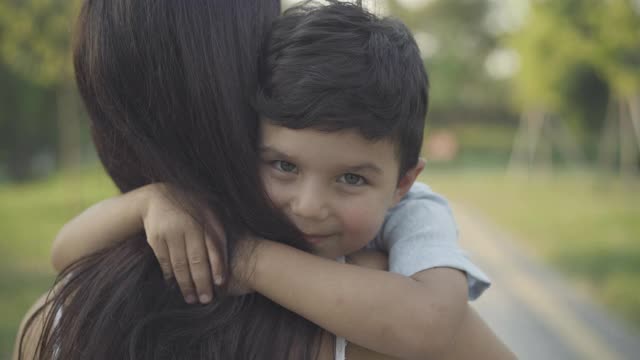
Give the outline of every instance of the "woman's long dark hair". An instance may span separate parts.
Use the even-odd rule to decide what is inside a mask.
[[[280,0],[85,0],[78,19],[74,49],[74,62],[78,87],[90,116],[93,138],[102,163],[120,191],[125,192],[153,182],[166,182],[185,190],[180,198],[183,206],[208,230],[212,226],[201,215],[206,208],[214,211],[225,228],[227,241],[218,245],[225,253],[227,278],[237,242],[249,232],[302,248],[299,234],[283,215],[272,209],[259,178],[256,146],[259,121],[249,104],[256,89],[259,49],[271,22],[280,13]],[[143,233],[136,237],[77,262],[62,273],[46,305],[35,315],[44,317],[44,328],[38,344],[38,359],[311,359],[317,355],[320,331],[318,327],[258,294],[237,297],[225,296],[225,289],[216,288],[217,300],[210,305],[187,305],[176,287],[168,287]]]

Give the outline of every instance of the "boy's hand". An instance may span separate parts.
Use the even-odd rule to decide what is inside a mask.
[[[213,281],[217,286],[223,283],[223,265],[216,244],[225,244],[225,237],[224,232],[215,215],[210,212],[204,215],[215,225],[215,233],[211,234],[205,232],[202,226],[184,210],[171,200],[171,188],[165,184],[156,183],[147,186],[148,195],[147,202],[143,215],[143,223],[148,242],[157,258],[166,279],[175,278],[187,303],[192,304],[197,302],[208,303],[213,299]]]

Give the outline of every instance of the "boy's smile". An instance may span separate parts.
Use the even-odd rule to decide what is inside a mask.
[[[264,119],[261,123],[261,175],[270,198],[304,234],[316,254],[332,259],[358,251],[374,238],[383,222],[387,210],[400,200],[413,182],[413,177],[408,185],[398,181],[399,165],[394,144],[390,140],[371,141],[366,139],[355,130],[346,130],[335,132],[324,132],[313,129],[291,129],[277,125]]]

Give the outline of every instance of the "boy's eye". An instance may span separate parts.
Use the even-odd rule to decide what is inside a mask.
[[[346,173],[340,177],[338,181],[346,184],[354,186],[359,186],[367,184],[365,180],[362,176],[351,173]]]
[[[278,170],[284,172],[290,173],[297,172],[297,166],[289,162],[281,160],[277,160],[273,162],[273,166]]]

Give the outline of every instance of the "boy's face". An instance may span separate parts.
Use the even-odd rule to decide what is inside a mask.
[[[399,201],[409,188],[422,168],[422,164],[409,171],[398,183],[399,163],[397,159],[394,144],[387,140],[373,142],[366,139],[354,130],[327,133],[311,129],[294,130],[276,125],[264,119],[261,123],[261,175],[270,198],[305,235],[305,240],[309,242],[315,254],[333,259],[354,252],[362,248],[375,237],[381,226],[387,210]]]

